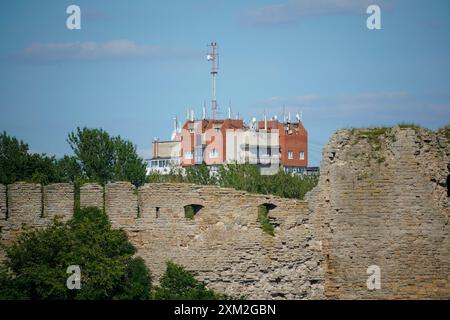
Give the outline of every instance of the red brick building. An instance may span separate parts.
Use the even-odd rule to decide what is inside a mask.
[[[307,132],[301,121],[291,122],[288,121],[284,123],[277,120],[267,121],[267,130],[271,130],[278,129],[279,134],[280,156],[280,164],[288,171],[300,171],[308,166],[308,145]],[[258,121],[258,129],[264,129],[265,125],[265,121]]]
[[[308,147],[307,132],[301,121],[289,122],[291,121],[282,122],[275,120],[255,122],[248,126],[240,119],[202,119],[198,120],[187,120],[180,129],[175,132],[171,141],[162,141],[156,140],[152,143],[154,151],[151,166],[161,172],[166,172],[170,170],[161,170],[161,166],[177,163],[182,167],[201,164],[214,167],[229,162],[243,163],[240,159],[258,159],[254,162],[243,161],[245,163],[255,163],[262,167],[268,164],[260,159],[268,159],[273,166],[275,156],[277,168],[281,165],[286,171],[295,172],[300,172],[306,169],[308,165]],[[235,137],[247,138],[257,135],[261,137],[270,135],[270,145],[262,147],[256,146],[254,142],[250,143],[241,141],[240,145],[235,147],[238,151],[232,154],[227,154],[227,133],[229,142],[230,132]]]

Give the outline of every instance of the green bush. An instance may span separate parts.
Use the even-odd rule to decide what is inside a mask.
[[[19,236],[18,242],[7,249],[7,261],[0,274],[0,299],[146,299],[150,296],[151,284],[151,277],[142,259],[133,257],[136,251],[134,247],[128,240],[124,231],[112,229],[107,216],[100,210],[96,208],[87,208],[76,212],[71,220],[65,224],[55,221],[45,229],[29,231]],[[66,270],[69,265],[78,265],[81,269],[81,290],[69,290],[66,286],[67,275]]]
[[[318,184],[318,176],[294,175],[281,169],[276,174],[269,176],[260,174],[259,168],[255,165],[245,164],[241,165],[235,164],[228,164],[220,167],[218,174],[218,184],[223,187],[229,187],[253,193],[267,194],[271,194],[287,198],[303,199],[306,193],[313,189]]]
[[[0,184],[10,184],[19,181],[26,181],[44,184],[47,184],[53,182],[63,182],[63,180],[58,169],[57,163],[58,161],[53,157],[46,156],[45,154],[29,153],[29,148],[27,144],[17,138],[9,136],[4,132],[0,134]]]
[[[217,182],[216,181],[215,177],[211,175],[209,170],[207,166],[204,164],[200,164],[202,165],[191,166],[186,168],[186,182],[191,183],[205,185],[214,184]]]
[[[86,180],[103,184],[112,181],[129,181],[136,186],[142,185],[146,180],[146,171],[144,161],[137,155],[136,146],[129,141],[123,139],[119,136],[113,137],[101,129],[78,128],[75,132],[69,134],[68,141],[75,155],[71,156],[65,156],[58,160],[54,156],[50,157],[44,154],[29,153],[29,148],[27,144],[17,138],[8,136],[5,131],[0,136],[0,183],[9,184],[19,181],[27,181],[44,184],[59,182],[70,182],[74,183],[78,180]]]
[[[272,224],[270,222],[268,215],[269,210],[267,206],[265,205],[260,205],[258,208],[258,221],[259,221],[264,232],[268,233],[269,235],[274,236],[274,228]]]
[[[62,299],[92,300],[119,299],[123,300],[138,299],[187,299],[192,300],[229,299],[230,297],[210,290],[183,267],[171,262],[167,262],[167,269],[160,282],[160,287],[152,288],[150,274],[142,258],[133,257],[137,250],[128,242],[125,231],[112,229],[107,216],[98,208],[86,208],[76,212],[71,220],[64,224],[56,220],[47,228],[23,233],[15,244],[7,249],[7,257],[5,265],[0,266],[0,300],[13,299],[35,300],[48,299],[64,300]],[[67,279],[70,275],[65,272],[70,265],[79,265],[81,270],[81,289],[69,290],[66,286]]]
[[[229,297],[222,294],[217,293],[212,290],[207,289],[203,283],[195,279],[193,275],[182,267],[170,261],[167,264],[166,272],[161,279],[160,283],[160,287],[156,287],[153,293],[153,298],[157,300],[210,300],[225,299]]]
[[[296,175],[286,172],[281,168],[278,173],[269,176],[265,175],[261,175],[258,165],[244,164],[231,164],[219,165],[217,174],[211,175],[207,166],[203,165],[188,167],[186,169],[186,176],[183,176],[180,171],[174,171],[167,175],[162,175],[158,173],[153,173],[148,177],[147,181],[151,183],[172,182],[178,182],[193,183],[203,185],[215,185],[242,190],[252,193],[271,194],[287,198],[303,199],[306,193],[313,189],[318,184],[318,176]]]
[[[105,131],[101,129],[92,129],[84,127],[83,129],[79,128],[70,133],[67,140],[74,153],[81,170],[81,173],[84,177],[103,184],[112,181],[129,181],[136,186],[142,185],[146,179],[145,172],[146,174],[145,164],[142,158],[137,155],[136,146],[129,141],[123,139],[119,136],[112,137]]]
[[[180,183],[185,182],[185,179],[182,174],[182,170],[179,168],[171,168],[169,174],[162,174],[156,171],[152,171],[147,177],[146,182],[149,183]]]
[[[401,128],[410,128],[416,130],[420,129],[421,127],[421,126],[415,123],[402,122],[397,125]]]

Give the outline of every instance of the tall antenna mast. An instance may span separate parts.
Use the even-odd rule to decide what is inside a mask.
[[[212,119],[215,119],[218,107],[217,103],[216,94],[216,78],[218,71],[218,61],[217,44],[216,42],[212,42],[207,46],[210,47],[210,51],[207,55],[207,60],[212,62],[211,66],[212,84],[212,99],[211,103],[212,115]]]

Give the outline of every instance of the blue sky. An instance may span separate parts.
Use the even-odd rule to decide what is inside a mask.
[[[218,78],[218,102],[224,114],[230,102],[233,110],[248,120],[253,116],[262,117],[265,108],[270,116],[276,113],[280,118],[283,105],[293,114],[303,111],[304,123],[309,133],[310,165],[319,165],[321,148],[337,128],[414,122],[433,129],[450,123],[450,2],[446,0],[384,0],[293,0],[235,1],[225,0],[167,1],[71,0],[39,1],[11,0],[0,2],[0,129],[28,142],[32,151],[60,156],[71,152],[66,140],[67,134],[78,126],[99,127],[133,141],[142,156],[149,157],[153,137],[170,138],[173,116],[185,117],[187,107],[193,107],[199,116],[204,102],[210,100],[210,64],[205,60],[206,44],[214,39],[220,46],[220,68]],[[366,29],[366,7],[371,4],[381,5],[382,30]],[[81,30],[67,30],[66,25],[66,7],[75,3],[81,7]]]

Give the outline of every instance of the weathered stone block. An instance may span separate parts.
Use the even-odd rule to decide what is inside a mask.
[[[95,207],[99,208],[103,210],[104,208],[104,189],[101,185],[94,183],[87,183],[80,187],[80,207],[82,208],[91,207]]]

